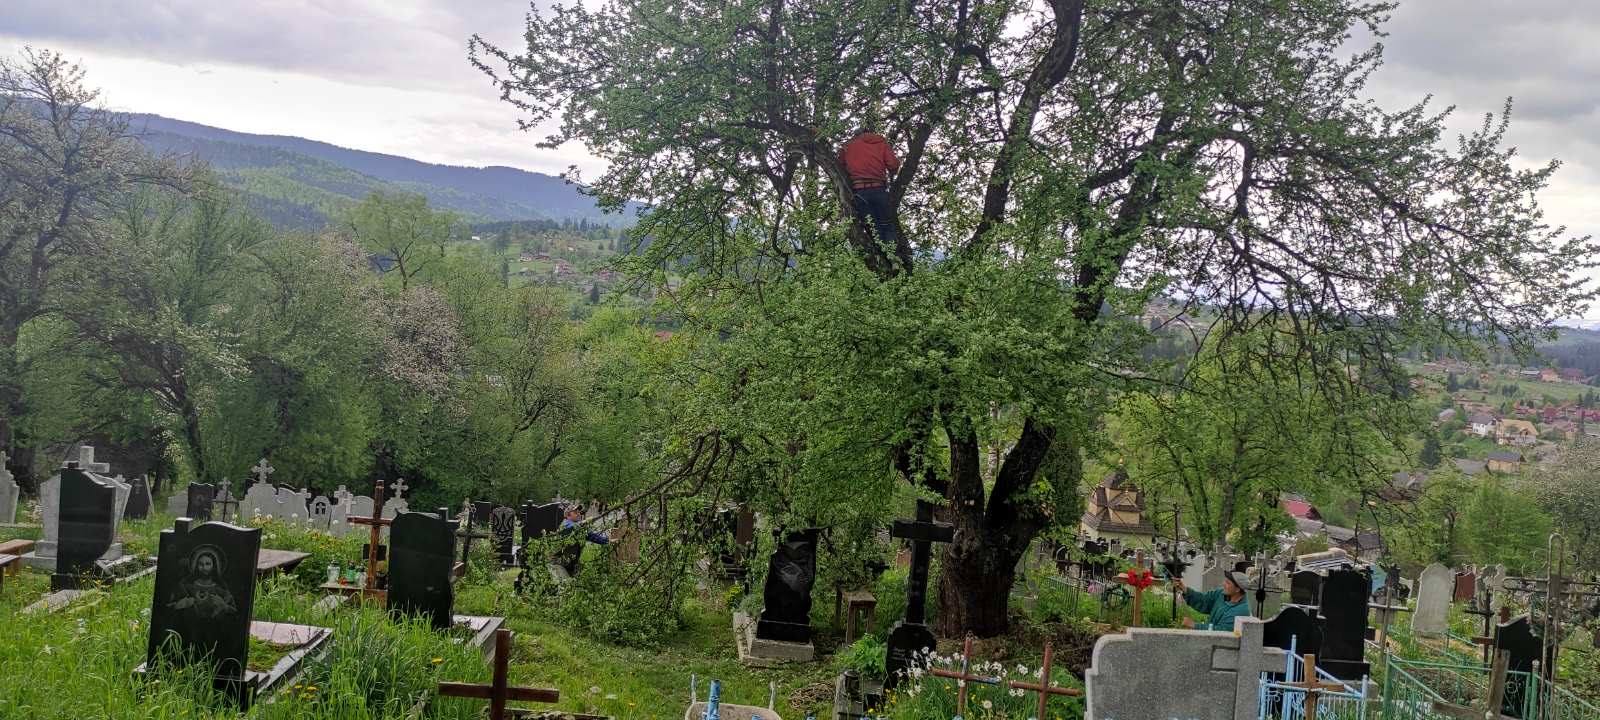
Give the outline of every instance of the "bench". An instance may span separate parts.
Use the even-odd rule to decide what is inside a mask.
[[[4,583],[4,577],[8,574],[15,574],[21,563],[21,555],[0,554],[0,573],[0,591],[3,591]]]
[[[18,556],[7,563],[0,563],[0,567],[6,572],[13,576],[17,575],[21,569],[20,557],[36,548],[34,540],[17,539],[0,542],[0,557],[7,556]]]

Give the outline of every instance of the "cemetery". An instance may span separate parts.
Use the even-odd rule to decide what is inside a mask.
[[[1600,720],[1600,394],[1600,235],[1586,199],[1600,194],[1600,144],[1591,143],[1600,3],[1485,0],[666,0],[120,3],[3,0],[0,41],[0,720]]]
[[[370,497],[337,487],[330,497],[268,485],[269,461],[257,462],[256,501],[191,487],[171,490],[181,500],[117,518],[116,486],[85,446],[52,479],[59,517],[25,500],[20,519],[0,529],[0,547],[17,557],[0,590],[9,641],[0,650],[0,668],[34,680],[0,695],[0,708],[31,717],[168,717],[465,718],[509,716],[604,718],[702,717],[715,706],[722,717],[941,718],[1469,718],[1497,706],[1501,717],[1525,719],[1600,717],[1574,656],[1589,654],[1600,584],[1571,576],[1561,563],[1516,576],[1503,567],[1404,567],[1363,563],[1343,551],[1242,553],[1193,545],[1182,535],[1041,541],[1019,562],[1017,583],[1007,591],[1018,610],[1014,630],[999,638],[939,637],[933,583],[938,550],[956,539],[938,504],[917,499],[907,516],[870,535],[877,558],[849,577],[819,568],[820,529],[765,533],[765,517],[739,507],[682,514],[693,544],[658,543],[670,523],[648,511],[626,513],[605,534],[637,544],[578,542],[561,532],[562,502],[506,504],[471,500],[425,513],[407,507],[405,480],[374,483]],[[572,593],[595,591],[658,554],[685,571],[681,616],[667,635],[641,642],[586,623],[599,618],[550,610]],[[1197,630],[1194,594],[1235,587],[1250,610],[1229,627]],[[19,561],[47,542],[56,549],[49,572]],[[115,562],[137,562],[144,572],[117,573]],[[1550,557],[1562,558],[1562,536],[1551,536]]]

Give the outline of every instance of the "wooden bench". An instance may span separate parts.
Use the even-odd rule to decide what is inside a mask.
[[[21,563],[21,556],[17,555],[0,554],[0,568],[4,568],[0,573],[0,591],[3,591],[4,585],[4,577],[8,574],[15,574]]]
[[[0,556],[18,556],[7,563],[0,563],[0,569],[13,576],[17,575],[21,570],[20,556],[32,551],[35,547],[35,541],[23,539],[8,540],[0,543]]]

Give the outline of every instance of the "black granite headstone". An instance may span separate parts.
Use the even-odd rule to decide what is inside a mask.
[[[515,561],[515,538],[517,519],[517,512],[513,508],[502,506],[496,506],[489,514],[489,524],[500,563],[506,566],[512,565]]]
[[[1290,603],[1296,605],[1315,608],[1321,605],[1323,579],[1322,575],[1314,571],[1302,570],[1292,573],[1290,580]]]
[[[1528,693],[1533,690],[1531,680],[1535,662],[1540,660],[1544,652],[1543,639],[1537,634],[1528,616],[1522,616],[1509,623],[1498,625],[1495,634],[1495,646],[1497,651],[1506,655],[1508,659],[1508,672],[1502,713],[1511,717],[1523,718]]]
[[[146,478],[142,476],[134,478],[129,482],[130,491],[124,512],[124,520],[137,520],[147,518],[152,508],[152,498],[151,489]]]
[[[227,688],[235,697],[243,697],[246,687],[249,640],[261,530],[214,522],[197,525],[180,518],[173,529],[161,532],[147,652],[147,668],[155,670],[162,658],[174,663],[208,657],[219,687]]]
[[[761,639],[803,643],[811,640],[810,613],[812,601],[811,593],[815,578],[816,544],[821,530],[808,529],[790,532],[777,543],[770,561],[763,593],[764,606],[756,626],[756,637]]]
[[[191,483],[187,489],[186,516],[198,522],[209,521],[213,516],[213,507],[216,497],[217,489],[215,485],[204,483]]]
[[[489,523],[492,512],[497,505],[489,501],[472,501],[473,510],[472,517],[472,525],[487,527]]]
[[[57,570],[51,579],[52,591],[79,588],[95,571],[95,564],[110,548],[115,541],[116,513],[115,507],[116,487],[79,468],[77,462],[69,462],[60,474]]]
[[[1286,606],[1280,610],[1278,614],[1263,624],[1264,638],[1264,645],[1288,650],[1293,649],[1296,654],[1321,656],[1323,632],[1320,622],[1300,607]]]
[[[1343,568],[1330,571],[1323,582],[1320,614],[1323,619],[1324,639],[1317,663],[1337,679],[1351,681],[1370,675],[1370,666],[1364,659],[1364,645],[1368,627],[1368,597],[1371,581],[1368,571]]]
[[[564,515],[564,510],[562,506],[555,503],[539,505],[531,503],[525,503],[521,510],[522,541],[525,545],[533,540],[540,539],[559,531]]]
[[[453,578],[455,525],[436,514],[404,511],[396,517],[390,527],[390,544],[392,550],[388,574],[388,602],[390,612],[427,617],[436,630],[448,629],[453,623]]]
[[[917,501],[917,518],[913,521],[895,521],[890,532],[893,537],[908,539],[912,542],[912,555],[907,584],[907,607],[905,620],[894,624],[887,641],[885,689],[894,689],[911,668],[924,663],[917,655],[936,646],[936,638],[925,623],[926,599],[932,544],[936,542],[951,542],[955,533],[951,525],[933,522],[934,506],[926,501]]]

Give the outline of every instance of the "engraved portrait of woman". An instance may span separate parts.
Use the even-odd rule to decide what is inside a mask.
[[[220,580],[225,569],[223,553],[214,545],[202,545],[191,553],[188,563],[188,573],[180,583],[179,590],[168,604],[169,608],[187,611],[198,618],[214,619],[237,613],[237,607],[234,597]]]

